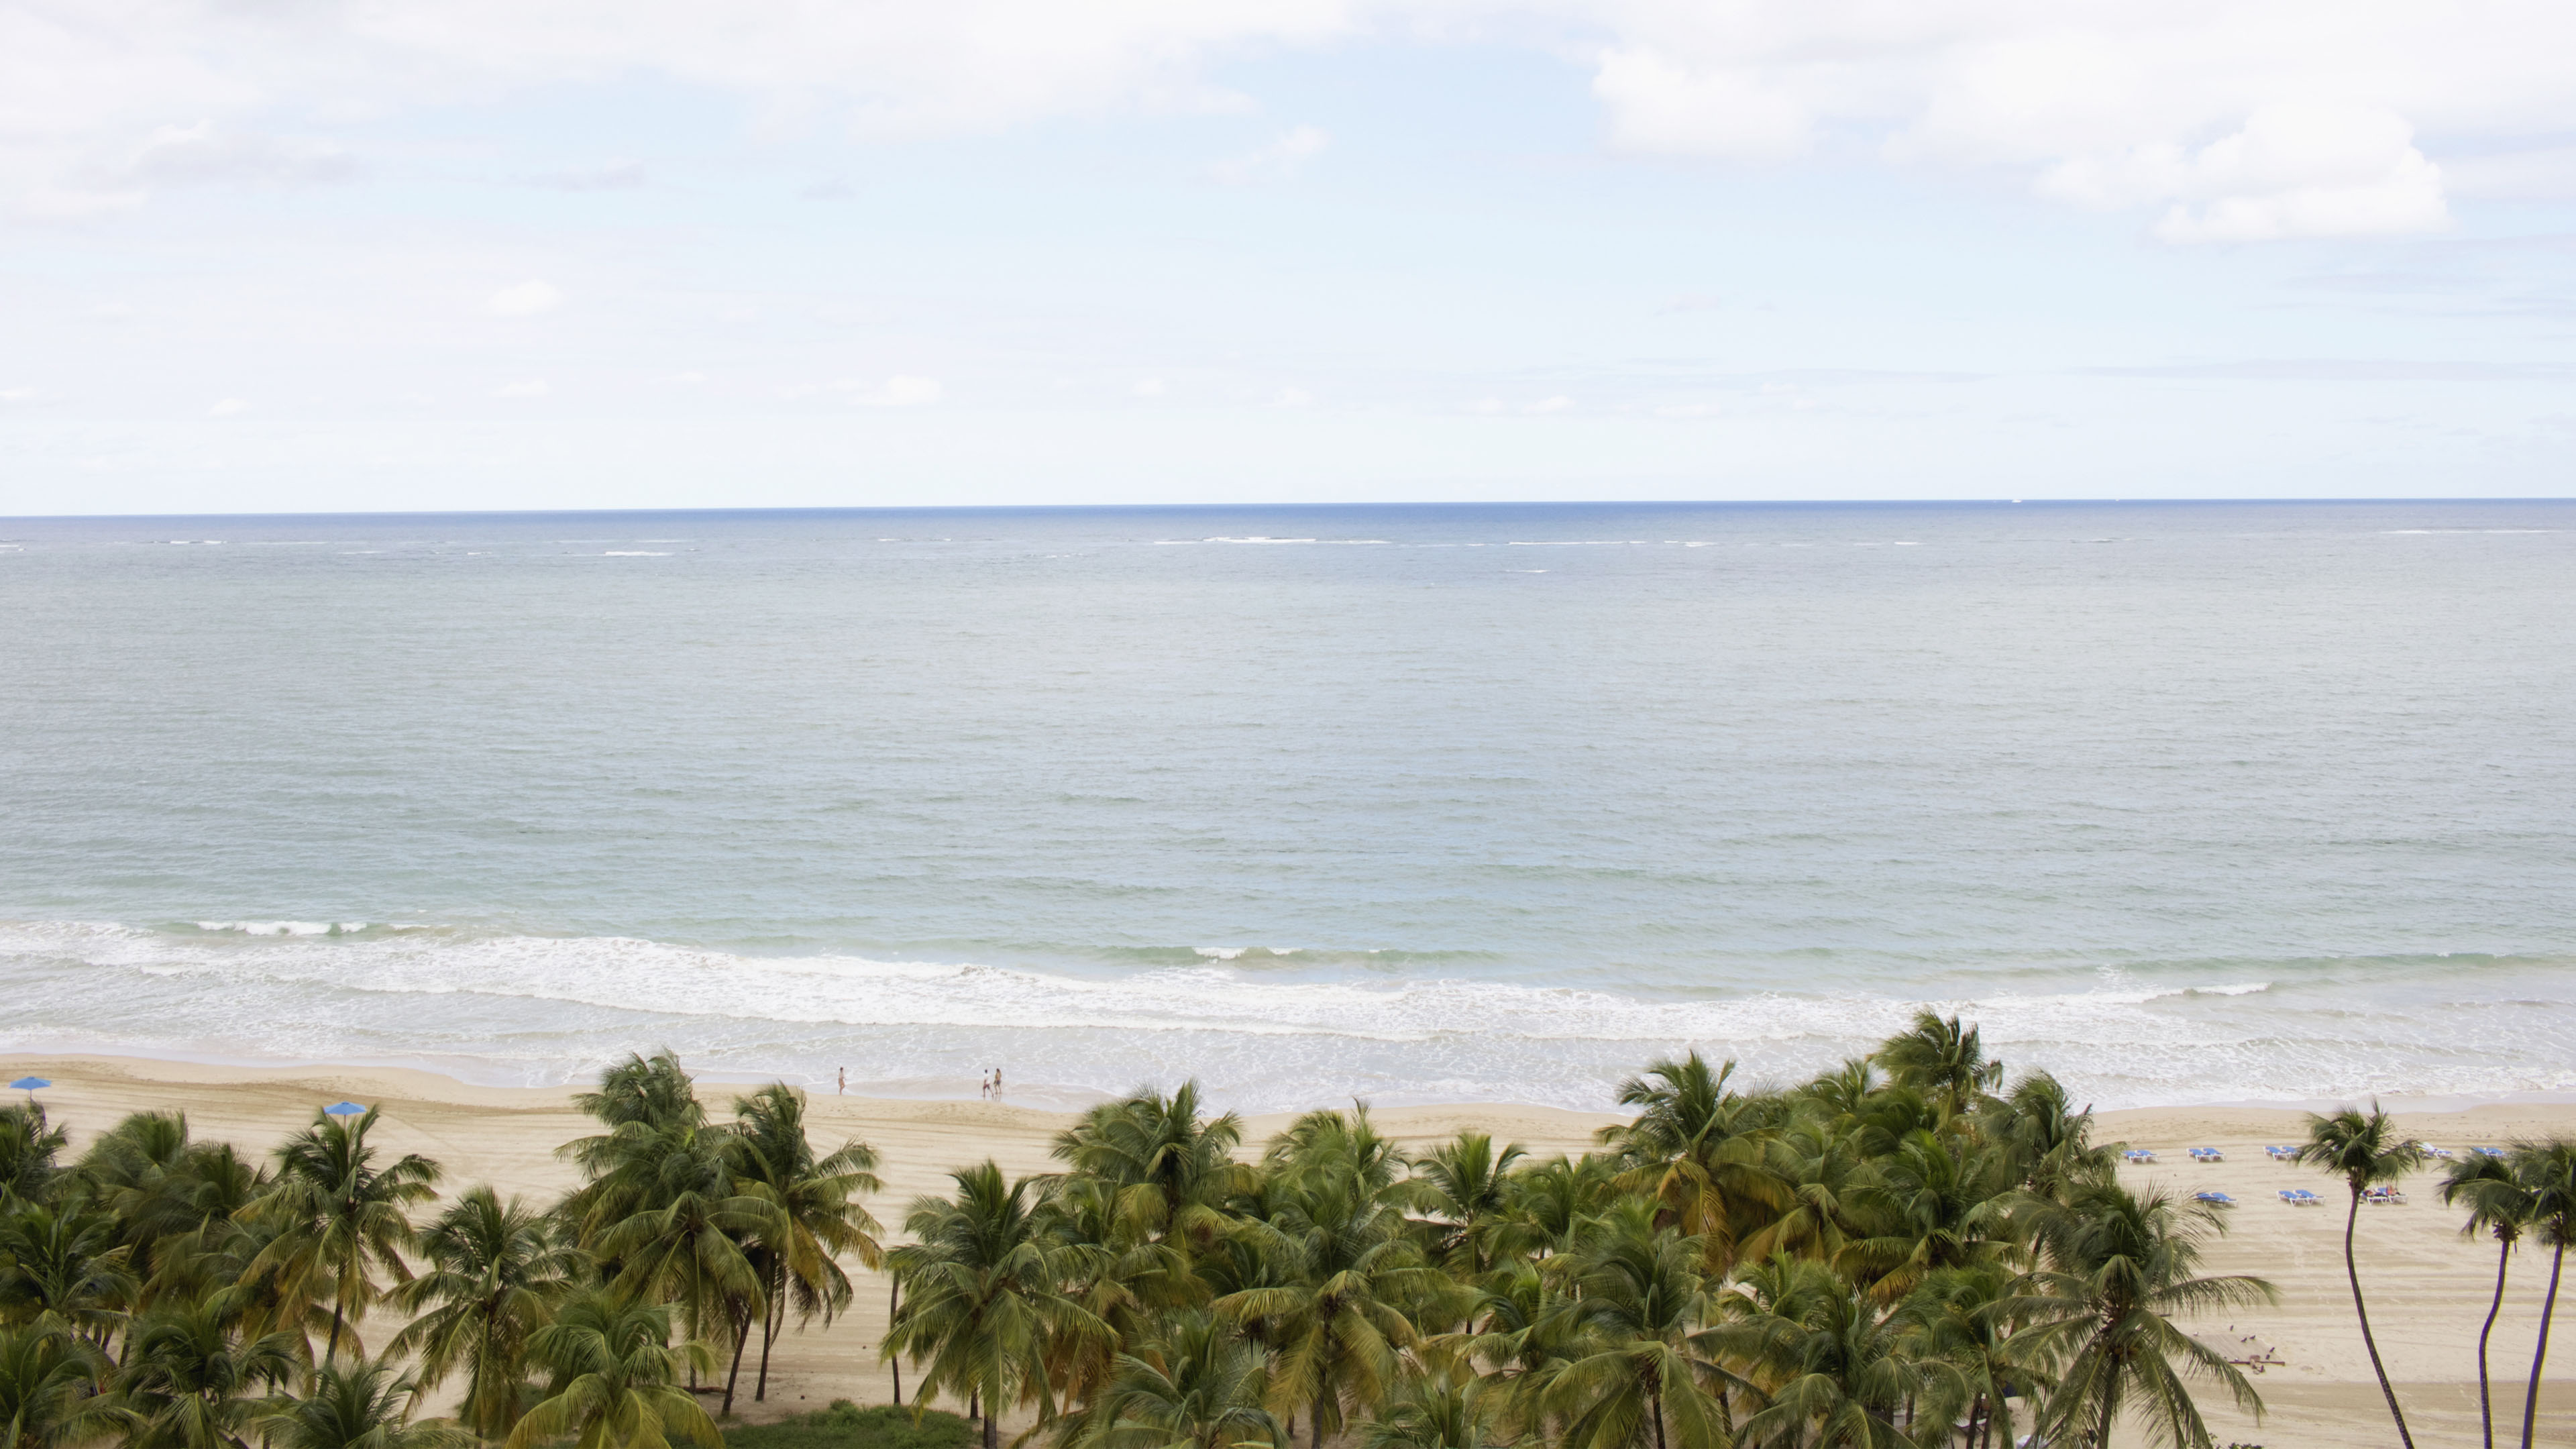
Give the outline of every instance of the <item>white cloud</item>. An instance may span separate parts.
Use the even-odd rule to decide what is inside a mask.
[[[2525,0],[2415,5],[2392,0],[1857,0],[1624,0],[1610,8],[1593,78],[1613,145],[1631,151],[1743,161],[1841,153],[1898,163],[2017,169],[2053,198],[2162,212],[2158,235],[2176,242],[2430,231],[2446,225],[2443,143],[2508,154],[2555,143],[2576,124],[2576,93],[2563,58],[2576,50],[2576,7]]]
[[[1313,125],[1300,125],[1284,132],[1262,148],[1218,162],[1209,169],[1210,178],[1227,185],[1245,185],[1268,180],[1284,180],[1298,173],[1330,144],[1329,134]]]
[[[550,392],[549,383],[541,379],[533,379],[506,384],[494,390],[493,397],[504,399],[534,399],[546,397]]]
[[[15,0],[0,7],[0,190],[24,212],[136,205],[144,191],[101,191],[93,174],[178,120],[221,128],[269,111],[348,118],[642,74],[746,96],[769,127],[820,122],[872,136],[989,131],[1045,116],[1121,110],[1202,110],[1243,105],[1200,74],[1207,58],[1258,43],[1314,44],[1357,30],[1359,0],[967,0],[711,6],[692,0],[450,0],[449,4],[244,6],[227,0]]]
[[[912,375],[896,375],[877,383],[854,378],[839,379],[825,384],[792,388],[785,395],[791,398],[804,398],[822,394],[839,394],[862,406],[894,408],[922,407],[938,403],[944,398],[944,386],[935,378]]]
[[[496,316],[512,317],[532,315],[552,310],[560,306],[564,298],[560,290],[545,281],[533,279],[499,289],[486,300],[485,311]]]
[[[913,407],[934,404],[942,400],[944,393],[941,383],[933,378],[917,376],[895,376],[887,379],[883,387],[863,400],[871,405],[891,407]]]
[[[2576,7],[2559,0],[1169,0],[966,0],[712,7],[692,0],[452,0],[448,4],[246,6],[223,0],[12,0],[0,6],[0,194],[21,215],[74,219],[134,208],[168,184],[308,182],[346,177],[357,163],[330,144],[269,134],[276,116],[314,125],[639,75],[742,96],[764,128],[828,125],[871,137],[986,131],[1065,114],[1245,108],[1206,76],[1211,61],[1261,48],[1323,44],[1368,33],[1512,37],[1588,58],[1610,143],[1627,151],[1748,161],[1826,153],[2015,171],[2060,197],[2095,175],[2180,240],[2434,228],[2455,152],[2500,193],[2576,190],[2568,166],[2516,159],[2564,146],[2576,123],[2566,56],[2576,52]],[[2342,178],[2342,158],[2308,134],[2226,192],[2207,189],[2232,137],[2256,151],[2277,115],[2345,116],[2372,145],[2395,129],[2410,138],[2364,181]],[[1304,125],[1216,168],[1219,177],[1255,180],[1310,162],[1330,138]],[[536,179],[575,188],[633,184],[642,171],[616,163]]]
[[[238,414],[248,409],[248,404],[242,399],[228,397],[215,402],[206,409],[206,417],[223,417]]]

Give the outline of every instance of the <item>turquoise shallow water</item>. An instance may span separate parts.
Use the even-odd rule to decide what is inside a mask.
[[[1196,1074],[1236,1105],[1502,1098],[1594,1107],[1649,1055],[1691,1043],[1769,1074],[1810,1071],[1887,1032],[1920,1000],[1971,1011],[2010,1060],[2053,1067],[2101,1103],[2576,1091],[2576,504],[2417,504],[1196,509],[0,521],[0,1047],[422,1064],[489,1081],[561,1081],[631,1047],[669,1043],[709,1069],[953,1095],[997,1062],[1032,1101]]]

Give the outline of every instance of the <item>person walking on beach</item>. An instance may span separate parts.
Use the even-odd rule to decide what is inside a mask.
[[[836,1087],[836,1095],[846,1095],[846,1066],[838,1069],[838,1077]]]
[[[993,1095],[998,1098],[1002,1090],[1003,1078],[1002,1069],[996,1067],[992,1073],[992,1087]]]

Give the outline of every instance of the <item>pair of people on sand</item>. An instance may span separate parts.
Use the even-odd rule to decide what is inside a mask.
[[[1002,1071],[997,1066],[984,1075],[981,1086],[981,1095],[987,1099],[997,1098],[1002,1090]]]

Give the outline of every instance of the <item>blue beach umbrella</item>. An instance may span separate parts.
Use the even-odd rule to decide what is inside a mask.
[[[9,1084],[10,1089],[33,1091],[51,1086],[50,1080],[32,1076],[27,1076],[14,1081]]]
[[[342,1101],[326,1107],[322,1110],[329,1115],[343,1117],[363,1114],[369,1110],[366,1106],[348,1101]]]

